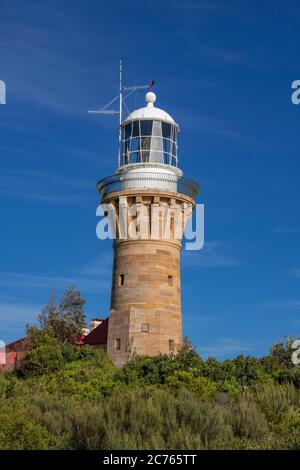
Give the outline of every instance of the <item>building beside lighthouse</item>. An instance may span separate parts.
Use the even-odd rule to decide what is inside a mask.
[[[107,333],[107,353],[114,363],[121,367],[132,355],[155,355],[159,353],[174,353],[182,341],[180,258],[182,233],[187,220],[188,208],[193,209],[199,188],[197,183],[185,178],[179,166],[177,138],[179,131],[179,126],[167,112],[155,106],[156,95],[149,91],[146,95],[146,106],[132,112],[121,123],[119,163],[115,175],[100,180],[97,185],[102,204],[113,209],[116,223],[115,238],[113,242],[114,256],[111,295],[111,302]]]

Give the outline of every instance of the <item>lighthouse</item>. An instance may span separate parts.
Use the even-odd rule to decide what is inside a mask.
[[[121,366],[135,355],[156,355],[160,353],[171,354],[176,352],[182,341],[181,283],[180,274],[180,255],[184,228],[194,206],[199,187],[197,183],[184,177],[178,163],[179,159],[178,144],[179,125],[167,112],[156,106],[156,96],[151,90],[145,94],[145,106],[133,111],[124,119],[120,120],[120,145],[118,166],[114,175],[106,177],[98,182],[97,187],[102,205],[112,207],[115,214],[116,228],[113,243],[114,255],[112,279],[110,312],[108,324],[107,354],[117,366]]]

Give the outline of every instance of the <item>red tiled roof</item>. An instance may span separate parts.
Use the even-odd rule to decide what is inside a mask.
[[[6,353],[11,352],[16,352],[23,351],[26,349],[27,341],[27,337],[23,337],[23,338],[16,340],[6,345]]]
[[[108,319],[103,320],[101,324],[99,325],[86,336],[85,336],[83,340],[84,344],[91,345],[102,345],[107,344],[108,324],[108,320],[110,319],[106,318]]]

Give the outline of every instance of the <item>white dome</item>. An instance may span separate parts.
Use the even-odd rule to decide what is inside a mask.
[[[165,111],[159,108],[155,107],[153,103],[154,103],[156,99],[156,95],[152,92],[148,92],[145,97],[147,104],[147,106],[138,109],[129,114],[122,124],[126,124],[131,121],[146,119],[151,119],[163,121],[174,125],[178,126],[172,117]]]

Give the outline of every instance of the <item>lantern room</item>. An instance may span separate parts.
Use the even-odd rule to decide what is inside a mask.
[[[157,96],[152,92],[148,92],[145,97],[147,105],[132,112],[121,124],[121,166],[139,163],[157,163],[177,167],[178,162],[177,151],[177,135],[179,131],[179,127],[170,115],[163,110],[153,106]]]

